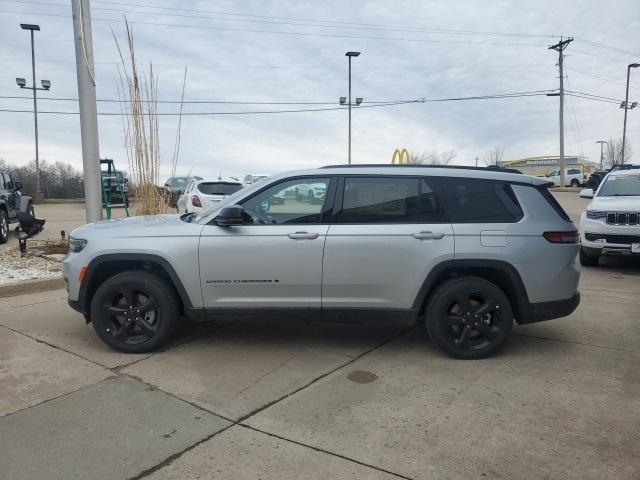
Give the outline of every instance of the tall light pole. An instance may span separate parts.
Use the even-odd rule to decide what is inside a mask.
[[[42,87],[40,88],[36,87],[35,62],[34,35],[34,31],[39,31],[40,29],[39,25],[31,24],[20,24],[22,29],[30,31],[31,43],[32,77],[32,87],[27,87],[24,78],[16,78],[16,82],[20,88],[32,90],[33,94],[34,112],[35,149],[36,179],[36,191],[33,199],[38,203],[43,201],[43,195],[41,191],[40,178],[39,156],[38,133],[37,104],[37,97],[36,93],[39,89],[49,91],[51,84],[49,80],[42,80],[41,83]]]
[[[607,144],[607,142],[603,140],[600,140],[595,142],[595,143],[599,143],[601,147],[600,164],[600,170],[603,170],[603,150],[604,144]]]
[[[625,100],[624,105],[624,115],[623,136],[621,152],[621,164],[624,164],[625,158],[626,131],[627,117],[627,112],[629,109],[628,100],[629,94],[629,86],[630,72],[631,68],[635,68],[640,67],[640,63],[633,63],[628,65],[627,71],[626,92]]]
[[[349,51],[344,55],[348,57],[348,125],[348,164],[351,164],[351,116],[352,114],[351,109],[352,105],[351,86],[351,63],[352,57],[357,57],[362,53],[360,52]],[[362,100],[360,98],[360,103]]]

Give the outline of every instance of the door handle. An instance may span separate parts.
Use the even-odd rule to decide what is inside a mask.
[[[311,233],[305,232],[299,231],[301,232],[289,233],[286,235],[291,239],[297,240],[306,239],[316,239],[319,235],[319,233]]]
[[[412,235],[413,237],[420,240],[428,240],[426,239],[437,240],[441,239],[444,237],[444,233],[434,233],[430,231],[422,231],[424,232],[414,233]]]

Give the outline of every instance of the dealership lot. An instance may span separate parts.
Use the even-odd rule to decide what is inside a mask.
[[[381,478],[450,479],[465,478],[634,479],[640,472],[640,326],[637,299],[640,294],[640,260],[608,258],[597,268],[584,268],[581,280],[582,304],[569,318],[514,328],[514,335],[501,356],[469,363],[445,357],[429,343],[423,325],[371,324],[305,324],[283,320],[266,325],[258,321],[184,326],[178,338],[160,353],[133,356],[108,351],[81,316],[66,306],[66,292],[59,290],[0,299],[0,478]],[[555,194],[575,222],[587,203],[574,193]]]

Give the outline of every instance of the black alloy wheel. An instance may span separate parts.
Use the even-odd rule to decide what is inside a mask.
[[[494,284],[483,279],[474,277],[460,277],[446,282],[433,294],[426,310],[426,324],[429,335],[438,348],[454,358],[467,359],[485,358],[495,353],[503,347],[510,335],[514,320],[511,305],[505,293]]]
[[[178,301],[171,285],[161,278],[149,272],[143,271],[129,271],[111,277],[100,286],[93,297],[91,305],[91,319],[95,330],[102,340],[114,349],[128,353],[142,353],[154,350],[170,338],[177,323],[178,309]]]

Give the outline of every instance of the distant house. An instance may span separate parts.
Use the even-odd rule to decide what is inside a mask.
[[[550,172],[559,168],[559,156],[537,156],[513,160],[507,160],[498,162],[499,166],[505,168],[512,168],[520,171],[524,174],[536,176],[545,176]],[[588,174],[595,170],[595,164],[589,161],[585,157],[575,156],[564,156],[565,168],[578,167],[582,170],[584,174]]]

